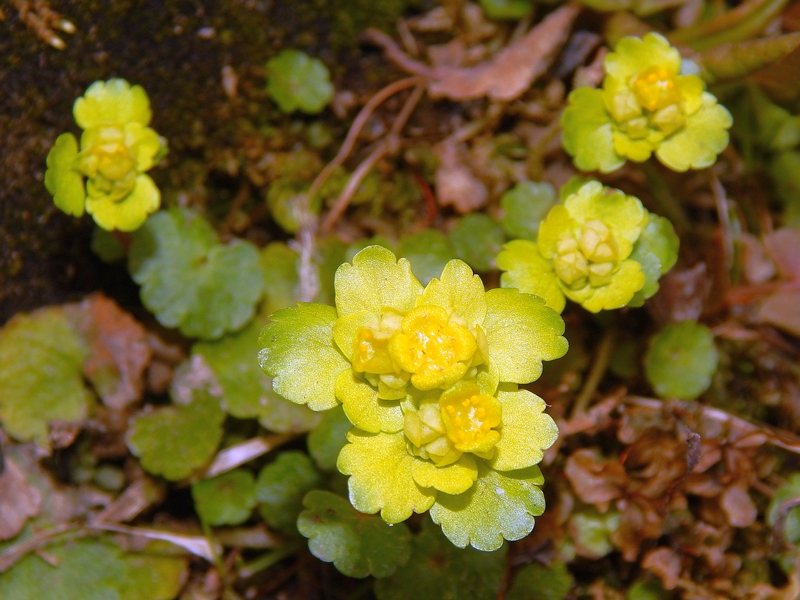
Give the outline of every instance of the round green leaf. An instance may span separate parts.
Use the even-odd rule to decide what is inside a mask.
[[[257,357],[259,349],[258,339],[262,323],[256,320],[243,330],[214,341],[196,343],[192,348],[193,353],[202,356],[213,372],[222,390],[222,404],[225,411],[237,418],[258,418],[260,423],[269,430],[281,433],[310,431],[319,422],[320,416],[308,408],[289,401],[275,393],[272,388],[272,379],[259,368]]]
[[[258,476],[255,493],[257,500],[261,503],[260,513],[270,527],[288,532],[294,528],[304,495],[321,484],[320,475],[307,455],[300,451],[286,451],[279,454],[276,460],[262,468]]]
[[[398,242],[397,255],[406,258],[411,264],[412,271],[423,285],[441,274],[445,264],[455,256],[456,252],[451,242],[438,229],[427,229],[415,234],[404,237]]]
[[[378,517],[358,513],[347,501],[332,493],[318,490],[307,493],[303,503],[307,510],[303,511],[298,518],[298,528],[301,534],[309,539],[309,549],[315,556],[326,562],[332,562],[341,573],[350,577],[362,578],[371,575],[375,577],[387,577],[409,559],[411,535],[403,523],[391,526]]]
[[[258,250],[247,241],[237,240],[222,246],[211,226],[196,213],[188,209],[174,208],[153,214],[141,228],[134,233],[129,256],[129,269],[134,280],[141,286],[140,295],[143,303],[156,317],[161,324],[167,327],[177,327],[185,336],[213,339],[240,328],[251,319],[263,291],[263,282]]]
[[[319,468],[328,471],[335,471],[338,454],[347,442],[346,434],[352,426],[342,407],[340,406],[321,413],[321,422],[308,434],[307,441],[309,453]]]
[[[250,471],[243,469],[237,469],[212,478],[201,480],[193,485],[191,491],[197,513],[203,522],[213,526],[226,525],[239,525],[247,520],[256,504],[256,488],[254,478]]]
[[[58,308],[47,308],[31,314],[19,314],[10,320],[0,331],[0,414],[0,423],[9,434],[20,441],[34,441],[39,447],[48,448],[48,422],[57,420],[76,422],[86,418],[92,395],[83,384],[82,365],[89,351],[81,336],[71,325],[63,310]]]
[[[319,59],[313,58],[298,50],[288,49],[281,52],[266,63],[268,78],[267,88],[272,98],[283,112],[290,113],[297,110],[308,113],[319,113],[333,98],[334,90],[327,67]]]
[[[376,581],[374,589],[377,600],[405,600],[409,598],[434,599],[481,600],[498,597],[504,578],[507,545],[494,552],[481,552],[471,548],[459,549],[452,545],[432,523],[429,519],[424,519],[421,533],[413,538],[411,558],[390,577]]]
[[[574,583],[574,579],[567,569],[564,563],[556,561],[549,566],[537,563],[527,565],[518,572],[511,587],[506,596],[507,600],[564,600],[572,589]]]
[[[504,212],[502,224],[509,236],[522,239],[535,240],[539,229],[539,225],[555,202],[555,192],[552,185],[546,182],[541,183],[526,181],[518,184],[504,193],[501,199],[501,206]]]
[[[689,320],[676,324],[668,325],[651,339],[650,347],[645,358],[645,371],[647,378],[659,396],[666,398],[694,399],[708,389],[718,364],[718,353],[714,343],[713,333],[704,325]]]
[[[197,391],[192,402],[186,405],[178,404],[153,410],[135,418],[129,430],[127,442],[132,453],[140,458],[143,468],[149,472],[173,480],[183,479],[210,460],[222,437],[222,423],[224,419],[224,413],[220,408],[218,400],[205,391]]]
[[[450,234],[450,240],[455,250],[455,255],[477,271],[487,271],[495,268],[494,257],[501,249],[505,238],[502,225],[487,215],[479,213],[471,213],[459,219],[455,227]]]

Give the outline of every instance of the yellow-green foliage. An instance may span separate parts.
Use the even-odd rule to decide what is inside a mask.
[[[663,164],[676,171],[705,168],[713,164],[719,154],[728,144],[728,129],[732,124],[731,115],[706,88],[699,76],[681,71],[690,63],[682,62],[679,52],[663,37],[656,33],[648,33],[642,39],[627,37],[620,41],[615,51],[606,56],[603,64],[605,75],[602,89],[578,88],[572,92],[562,118],[564,149],[573,156],[577,166],[585,171],[596,170],[607,173],[620,168],[628,159],[639,162],[645,161],[654,153]]]
[[[121,79],[94,82],[75,103],[73,109],[74,118],[83,131],[79,145],[73,133],[64,133],[58,137],[47,158],[45,185],[54,198],[55,205],[68,214],[79,216],[85,211],[92,215],[97,224],[104,229],[130,231],[140,227],[148,215],[158,209],[160,202],[160,193],[153,181],[145,172],[155,165],[166,152],[166,142],[152,129],[148,127],[151,117],[148,97],[140,86],[133,86]]]
[[[544,413],[544,400],[517,385],[530,383],[541,375],[542,361],[558,358],[567,351],[563,320],[538,297],[508,289],[485,290],[481,281],[462,260],[449,261],[441,275],[423,288],[411,272],[408,261],[379,246],[368,246],[336,273],[336,308],[305,303],[276,312],[261,334],[261,367],[274,378],[274,389],[288,399],[321,411],[341,404],[353,426],[338,459],[338,469],[349,477],[350,500],[358,511],[378,513],[391,524],[430,509],[432,517],[455,544],[493,551],[506,539],[520,539],[533,529],[533,517],[544,511],[541,474],[536,465],[558,434],[554,421]]]

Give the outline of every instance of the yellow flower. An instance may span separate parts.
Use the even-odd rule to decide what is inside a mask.
[[[627,159],[639,162],[646,161],[653,152],[661,162],[675,171],[704,168],[713,164],[728,142],[728,129],[732,124],[731,114],[705,89],[704,82],[696,75],[682,73],[683,63],[678,51],[661,35],[651,32],[642,38],[628,37],[622,39],[614,52],[608,54],[604,60],[605,77],[602,89],[578,88],[569,95],[569,104],[562,117],[564,147],[580,169],[610,172],[622,166]]]
[[[79,150],[77,141],[71,133],[61,134],[48,155],[45,185],[54,196],[55,205],[69,214],[80,216],[85,210],[92,214],[98,225],[108,230],[132,231],[140,227],[148,215],[158,209],[160,202],[160,192],[150,177],[145,174],[166,152],[165,141],[148,126],[151,116],[148,97],[140,86],[131,86],[123,79],[113,79],[106,82],[98,81],[90,86],[83,97],[76,100],[73,111],[77,123],[84,131],[81,137]]]

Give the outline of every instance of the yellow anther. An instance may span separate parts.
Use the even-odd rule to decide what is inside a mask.
[[[676,74],[658,65],[654,65],[638,74],[633,80],[631,88],[642,107],[650,111],[657,111],[680,101],[681,97],[675,78]]]
[[[481,393],[477,385],[473,383],[463,383],[442,394],[439,403],[442,408],[442,415],[446,432],[448,437],[459,451],[466,452],[490,452],[499,439],[499,432],[494,430],[501,422],[501,404],[495,397]]]
[[[475,336],[465,325],[452,318],[446,309],[436,306],[421,306],[409,311],[402,321],[401,330],[394,335],[388,345],[388,350],[393,362],[405,371],[411,373],[411,382],[417,389],[426,390],[448,387],[463,377],[473,363],[478,348]]]

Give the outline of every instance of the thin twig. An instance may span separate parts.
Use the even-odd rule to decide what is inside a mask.
[[[393,95],[407,88],[423,84],[425,80],[418,76],[415,76],[400,80],[388,85],[376,93],[362,108],[356,117],[338,153],[316,177],[306,194],[306,207],[310,209],[313,198],[328,178],[347,158],[351,152],[358,136],[369,118],[377,107]]]
[[[399,145],[399,135],[422,96],[424,88],[420,81],[404,104],[400,112],[395,120],[389,133],[359,165],[353,173],[331,209],[324,220],[320,229],[324,232],[329,231],[345,210],[363,180],[377,162],[389,154],[396,152]]]

